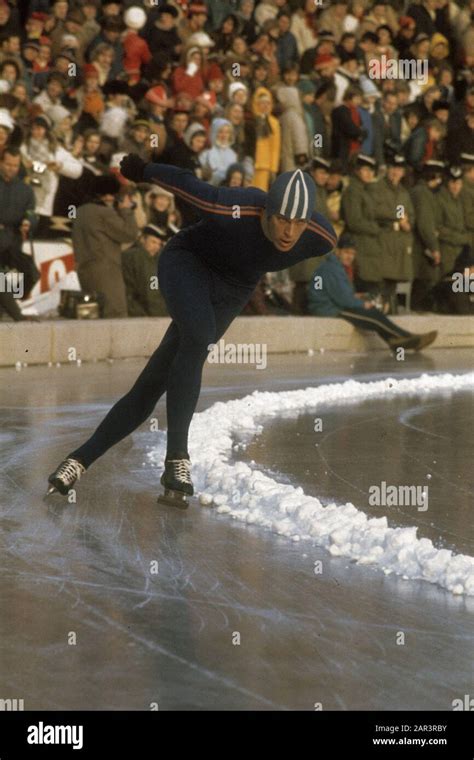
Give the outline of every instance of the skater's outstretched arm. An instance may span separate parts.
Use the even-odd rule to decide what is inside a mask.
[[[189,170],[166,164],[150,163],[144,169],[144,181],[155,183],[186,201],[205,217],[211,216],[216,219],[232,217],[234,207],[239,207],[239,216],[252,215],[265,205],[265,193],[255,188],[239,188],[217,187],[199,179]]]
[[[120,169],[124,176],[136,182],[153,182],[189,203],[204,217],[211,217],[216,221],[232,218],[237,206],[239,217],[257,214],[265,204],[266,193],[256,188],[239,188],[215,187],[204,181],[200,180],[189,170],[167,164],[155,163],[146,163],[135,154],[131,154],[122,160]]]

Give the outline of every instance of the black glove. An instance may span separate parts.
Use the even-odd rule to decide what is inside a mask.
[[[144,170],[147,164],[137,154],[131,153],[123,158],[120,164],[120,173],[126,178],[136,183],[143,181],[143,176]]]

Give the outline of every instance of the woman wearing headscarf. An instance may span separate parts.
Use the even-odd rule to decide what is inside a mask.
[[[176,94],[185,92],[194,99],[201,95],[205,89],[205,83],[202,69],[203,61],[203,56],[199,46],[192,46],[185,52],[183,64],[175,69],[172,76],[172,84],[173,92]]]
[[[200,159],[204,172],[203,178],[210,182],[210,184],[217,186],[225,179],[227,170],[230,165],[237,162],[237,155],[231,146],[234,141],[234,131],[230,122],[226,119],[221,118],[217,118],[212,121],[210,138],[212,146],[201,154]]]
[[[258,87],[252,98],[252,110],[255,120],[255,138],[256,136],[254,171],[254,176],[252,184],[266,192],[279,169],[281,150],[281,129],[278,119],[272,115],[273,99],[271,91],[264,87]]]

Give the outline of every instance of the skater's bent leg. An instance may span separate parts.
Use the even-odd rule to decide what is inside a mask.
[[[131,433],[149,417],[161,396],[166,390],[169,370],[179,342],[177,326],[172,322],[160,344],[128,393],[119,400],[111,409],[90,438],[81,446],[67,456],[77,459],[87,468],[107,450]]]
[[[204,263],[191,251],[185,248],[175,248],[169,244],[159,258],[158,269],[160,288],[178,333],[178,344],[169,368],[167,379],[166,394],[168,430],[167,441],[167,459],[183,458],[187,456],[187,438],[189,425],[196,405],[200,390],[202,369],[206,357],[208,344],[212,342],[215,332],[215,323],[211,300],[212,275]]]
[[[374,331],[386,342],[391,338],[396,337],[408,337],[410,333],[402,329],[388,318],[376,308],[367,309],[361,308],[359,309],[347,309],[340,312],[339,316],[345,319],[359,329]]]
[[[235,293],[235,289],[210,272],[204,264],[187,251],[179,251],[179,260],[174,257],[166,268],[165,276],[160,275],[160,285],[165,294],[169,311],[178,327],[180,338],[179,347],[171,366],[168,378],[167,399],[168,434],[167,447],[167,459],[188,457],[188,432],[200,393],[203,367],[208,355],[209,346],[218,340],[248,300],[251,291]],[[179,275],[179,286],[175,281]],[[181,266],[176,267],[177,260]]]

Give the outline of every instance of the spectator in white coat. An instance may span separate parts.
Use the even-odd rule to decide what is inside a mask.
[[[298,89],[292,86],[281,86],[276,89],[276,96],[283,109],[280,120],[282,138],[280,172],[287,172],[305,166],[308,161],[310,140],[304,117],[303,108]]]
[[[83,170],[81,162],[59,144],[52,133],[50,121],[46,115],[39,115],[33,119],[29,132],[21,147],[21,151],[23,162],[29,173],[31,183],[35,196],[35,206],[36,212],[39,216],[39,222],[35,233],[39,237],[48,237],[55,196],[58,188],[60,175],[74,179],[80,178]]]

